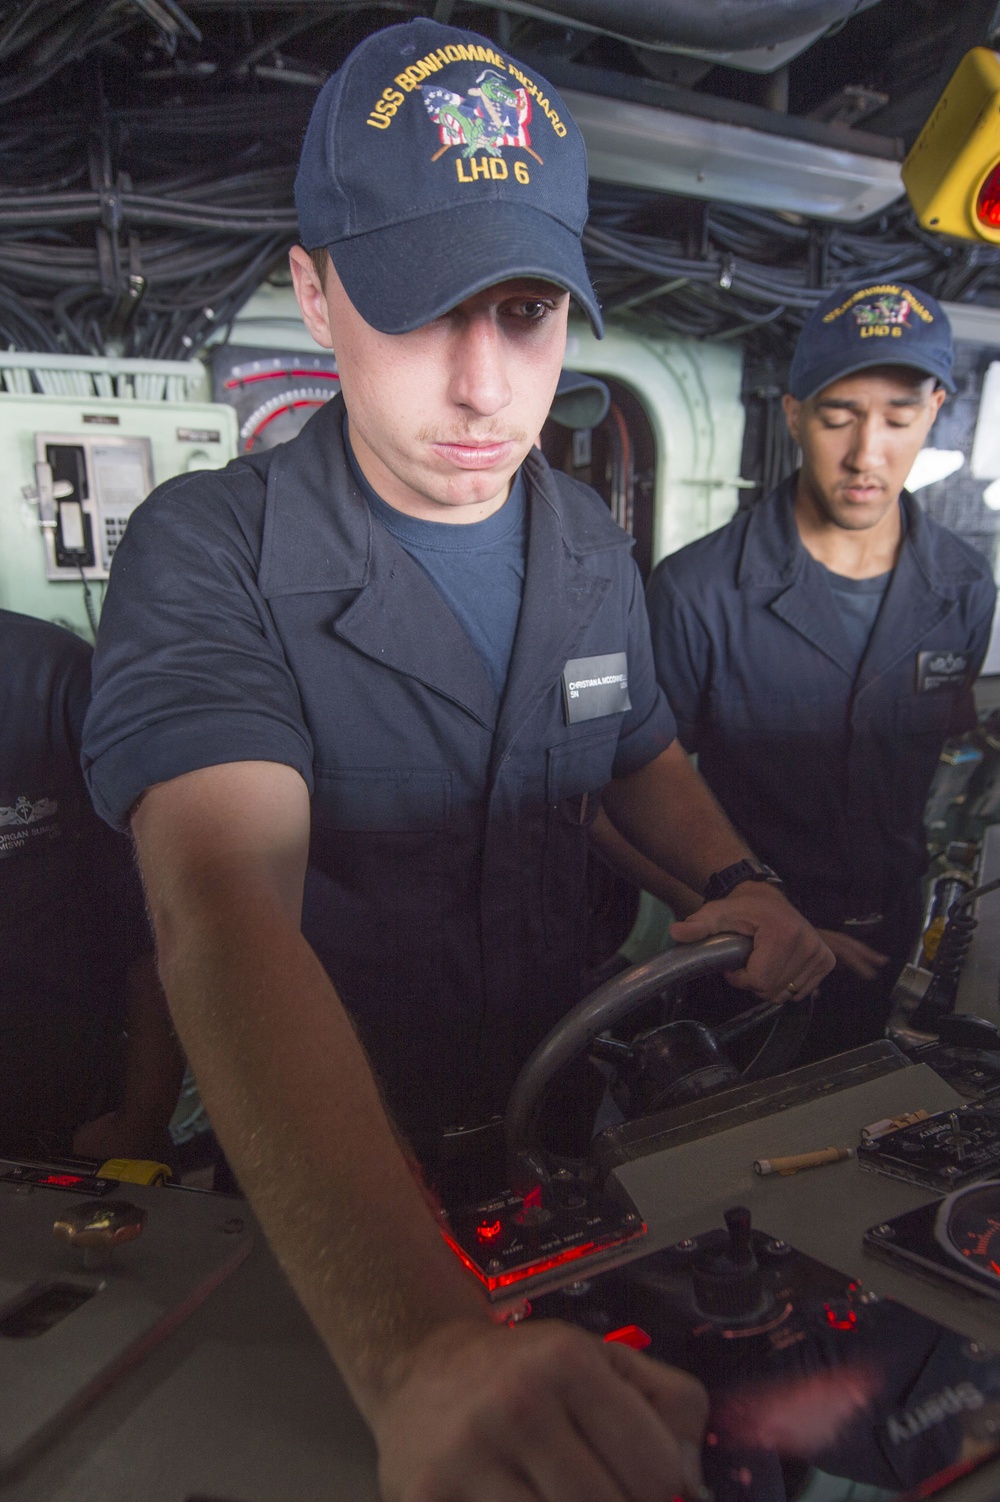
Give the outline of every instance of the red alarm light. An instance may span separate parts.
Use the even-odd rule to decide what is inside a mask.
[[[1000,163],[997,163],[986,177],[979,191],[976,204],[976,216],[981,223],[995,230],[1000,230]]]

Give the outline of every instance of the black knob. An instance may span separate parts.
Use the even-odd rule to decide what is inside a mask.
[[[751,1213],[746,1207],[735,1207],[726,1211],[724,1217],[730,1236],[730,1256],[734,1266],[743,1268],[756,1263],[751,1247],[750,1237],[751,1225]]]
[[[692,1279],[696,1305],[702,1313],[714,1321],[741,1320],[764,1313],[772,1302],[752,1248],[750,1211],[742,1207],[735,1207],[724,1214],[729,1238],[724,1242],[720,1231],[699,1251],[692,1263]]]

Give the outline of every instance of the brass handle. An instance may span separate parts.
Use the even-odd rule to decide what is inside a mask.
[[[85,1202],[71,1206],[53,1222],[53,1234],[83,1252],[85,1268],[98,1268],[107,1266],[115,1248],[138,1238],[142,1233],[146,1219],[146,1210],[126,1200],[113,1199],[100,1202]]]

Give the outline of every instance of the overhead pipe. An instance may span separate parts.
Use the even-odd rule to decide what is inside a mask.
[[[644,47],[715,53],[764,48],[824,31],[874,4],[879,0],[545,0],[539,5],[526,0],[500,0],[501,8],[558,24],[570,23],[615,36]],[[495,9],[497,0],[488,0]]]

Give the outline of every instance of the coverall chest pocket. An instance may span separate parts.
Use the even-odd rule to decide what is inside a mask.
[[[448,920],[449,820],[452,802],[452,775],[448,771],[372,769],[337,769],[317,772],[310,859],[325,892],[326,916],[323,941],[332,956],[332,974],[347,990],[367,994],[373,985],[369,973],[377,956],[379,968],[401,991],[416,977],[432,982],[441,965],[443,929]],[[360,965],[361,980],[353,972]]]
[[[621,719],[617,715],[598,730],[573,737],[547,752],[546,787],[547,812],[543,904],[546,943],[553,945],[577,941],[585,888],[589,826],[597,816],[601,791],[611,779]]]
[[[900,695],[896,701],[895,727],[897,736],[904,741],[908,739],[930,737],[943,741],[949,734],[954,708],[954,689],[941,688],[927,692]]]

